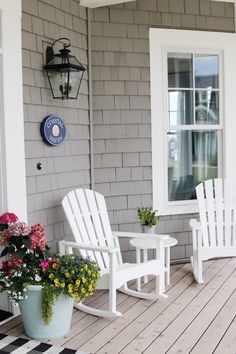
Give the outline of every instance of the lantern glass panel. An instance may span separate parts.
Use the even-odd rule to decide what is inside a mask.
[[[81,63],[76,59],[77,58],[73,56],[69,56],[69,60],[70,64],[78,66],[81,66]]]
[[[55,70],[48,70],[47,72],[54,98],[61,98],[63,99],[68,98],[67,96],[69,92],[68,79],[68,70],[64,70],[59,72]]]
[[[66,99],[69,98],[73,99],[77,98],[78,92],[83,74],[83,71],[78,71],[74,69],[71,69],[67,68],[65,69],[61,69],[60,72],[59,72],[55,70],[48,70],[48,76],[53,93],[53,97],[56,98]]]
[[[71,88],[70,97],[73,98],[77,98],[78,93],[82,79],[83,73],[83,71],[70,71],[70,82]]]

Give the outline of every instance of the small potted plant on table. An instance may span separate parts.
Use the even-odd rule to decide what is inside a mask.
[[[158,221],[159,217],[157,214],[157,210],[154,210],[150,207],[143,207],[138,209],[138,217],[139,221],[142,226],[144,234],[145,233],[149,233],[153,234],[155,233],[156,225]]]
[[[44,229],[41,224],[30,226],[23,222],[19,222],[17,217],[13,214],[7,213],[0,217],[0,245],[4,247],[1,256],[6,256],[6,260],[2,261],[2,267],[0,270],[0,291],[7,291],[10,299],[19,304],[26,333],[30,337],[36,339],[51,339],[61,337],[68,333],[70,326],[74,301],[82,301],[88,296],[93,294],[99,277],[99,269],[95,262],[90,260],[73,255],[66,255],[62,256],[50,254],[50,250],[46,243],[46,237]]]

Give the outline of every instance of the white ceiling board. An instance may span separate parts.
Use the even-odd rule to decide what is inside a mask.
[[[94,8],[106,6],[113,5],[121,3],[131,2],[136,0],[80,0],[80,5],[87,7]],[[236,1],[234,0],[210,0],[213,1],[230,2],[234,3]]]
[[[95,8],[100,7],[112,5],[134,1],[135,0],[80,0],[80,5],[83,6],[91,8]]]

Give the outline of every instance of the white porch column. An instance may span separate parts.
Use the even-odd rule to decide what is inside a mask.
[[[1,140],[1,148],[2,181],[3,186],[1,189],[5,192],[2,208],[6,210],[16,213],[20,219],[27,220],[26,191],[25,164],[24,137],[23,98],[22,87],[22,60],[21,37],[21,0],[14,0],[8,1],[4,0],[0,0],[1,26],[0,41],[2,65],[1,69],[2,79],[1,90],[2,100],[0,136]]]

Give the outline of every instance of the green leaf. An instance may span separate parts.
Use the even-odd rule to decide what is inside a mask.
[[[1,232],[5,231],[8,227],[8,225],[6,224],[0,224],[0,232]]]
[[[23,239],[23,244],[27,249],[31,249],[32,244],[31,240],[27,238],[28,239]]]
[[[1,253],[1,257],[3,257],[7,255],[9,250],[8,246],[7,248],[6,246]]]
[[[22,249],[16,251],[15,253],[15,257],[19,258],[23,258],[25,256],[27,249],[26,248],[22,248]]]

